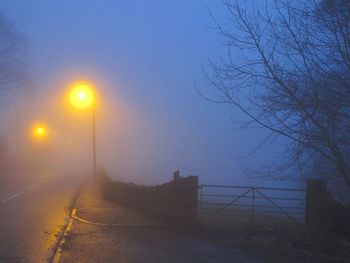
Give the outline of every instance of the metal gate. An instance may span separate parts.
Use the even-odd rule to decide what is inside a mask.
[[[305,211],[306,189],[257,187],[234,186],[222,185],[200,185],[199,207],[199,216],[201,221],[207,223],[221,224],[225,223],[248,222],[255,224],[266,224],[287,223],[292,222],[305,224]]]

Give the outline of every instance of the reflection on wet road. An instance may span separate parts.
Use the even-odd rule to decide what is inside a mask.
[[[24,179],[24,178],[12,181],[5,184],[0,187],[0,263],[9,262],[46,262],[56,241],[56,236],[60,231],[68,215],[68,209],[72,198],[81,180],[82,179],[75,176],[57,176],[47,173]]]

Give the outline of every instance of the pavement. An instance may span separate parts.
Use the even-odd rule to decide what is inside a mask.
[[[65,239],[65,243],[62,246],[63,252],[60,254],[59,263],[66,263],[78,262],[85,263],[107,263],[111,262],[116,263],[120,262],[127,263],[179,262],[184,263],[188,262],[195,263],[221,263],[230,262],[259,263],[263,261],[255,256],[243,251],[222,246],[203,239],[193,234],[187,229],[178,227],[164,226],[163,222],[158,219],[147,216],[132,209],[116,205],[104,200],[95,187],[89,185],[84,188],[76,207],[76,216],[79,220],[74,219],[72,227]]]
[[[69,208],[72,199],[81,180],[79,177],[60,174],[55,174],[48,171],[46,172],[39,172],[35,175],[27,176],[19,176],[8,182],[4,182],[0,187],[0,263],[16,263],[31,262],[36,263],[47,262],[55,246],[58,234],[61,230],[66,221],[69,214]]]

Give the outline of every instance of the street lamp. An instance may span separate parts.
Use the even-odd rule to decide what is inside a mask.
[[[92,86],[84,83],[77,83],[79,84],[74,84],[69,94],[69,99],[71,104],[75,107],[81,110],[84,110],[89,108],[92,107],[94,108],[95,100],[94,92]]]
[[[87,83],[83,82],[79,82],[72,85],[72,87],[69,93],[69,100],[72,106],[80,110],[85,110],[89,108],[92,108],[92,148],[93,166],[92,164],[93,180],[95,184],[97,182],[96,167],[96,96],[94,87]]]
[[[45,125],[41,124],[38,124],[34,126],[32,132],[34,138],[38,140],[43,140],[47,138],[48,132],[48,131]]]

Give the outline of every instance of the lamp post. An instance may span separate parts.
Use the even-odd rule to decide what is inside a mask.
[[[69,98],[71,105],[80,110],[85,110],[92,107],[92,170],[93,182],[97,184],[96,163],[96,100],[95,89],[89,84],[83,82],[79,82],[72,85],[72,87],[69,94]]]
[[[92,121],[92,136],[93,150],[92,154],[93,162],[93,178],[95,185],[97,182],[96,165],[96,105],[95,98],[92,107],[92,116],[93,120]]]

